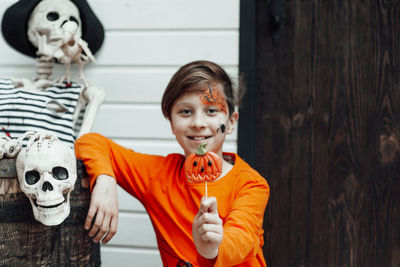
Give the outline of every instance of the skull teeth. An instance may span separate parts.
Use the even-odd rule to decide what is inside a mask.
[[[46,208],[54,208],[59,206],[65,202],[65,199],[60,200],[60,199],[56,201],[53,201],[53,203],[45,202],[47,201],[35,201],[35,203],[37,207]]]
[[[39,212],[49,214],[55,213],[59,213],[60,211],[64,209],[67,204],[64,202],[57,206],[48,207],[50,206],[43,207],[39,206],[38,205],[37,209]]]

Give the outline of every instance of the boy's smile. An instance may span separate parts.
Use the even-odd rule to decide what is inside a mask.
[[[205,140],[209,138],[211,136],[205,136],[207,137],[201,136],[188,136],[188,138],[198,141],[196,140]]]
[[[187,156],[191,153],[195,152],[197,148],[200,144],[207,143],[207,149],[216,153],[222,157],[222,148],[226,135],[232,132],[238,116],[237,112],[234,112],[230,119],[228,113],[224,108],[226,104],[221,105],[221,101],[214,103],[210,102],[209,99],[205,102],[202,92],[197,93],[192,93],[183,95],[176,100],[172,107],[171,114],[171,121],[170,121],[173,134],[176,136],[176,139],[185,152],[185,156]]]

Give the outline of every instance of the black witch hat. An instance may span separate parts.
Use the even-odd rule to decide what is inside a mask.
[[[30,42],[27,35],[28,24],[28,20],[31,13],[36,6],[42,0],[19,0],[5,11],[2,21],[2,32],[5,39],[10,46],[22,53],[31,57],[37,58],[36,52],[37,50]],[[87,42],[90,50],[94,55],[100,48],[104,39],[104,29],[101,23],[92,10],[86,0],[70,0],[76,5],[79,10],[82,23],[82,39]]]

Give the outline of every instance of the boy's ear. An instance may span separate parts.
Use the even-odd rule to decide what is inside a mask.
[[[237,122],[238,121],[239,113],[237,112],[233,112],[229,120],[229,124],[227,128],[226,129],[227,134],[231,134],[234,130]]]

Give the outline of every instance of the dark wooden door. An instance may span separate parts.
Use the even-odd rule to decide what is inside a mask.
[[[241,1],[241,43],[240,68],[249,91],[241,109],[241,118],[239,122],[239,153],[253,165],[270,183],[271,195],[265,216],[265,240],[264,251],[269,267],[290,267],[299,266],[334,267],[338,266],[357,267],[400,267],[400,18],[400,1],[382,0],[275,0]],[[284,16],[283,25],[271,20],[271,13]]]

